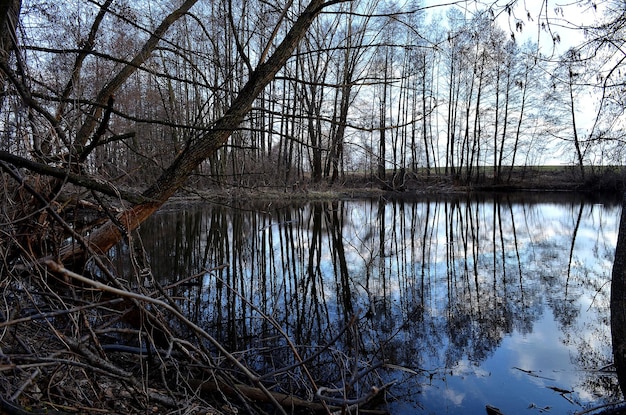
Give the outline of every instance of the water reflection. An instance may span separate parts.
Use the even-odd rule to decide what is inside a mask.
[[[223,263],[230,266],[205,275],[201,285],[176,287],[186,311],[234,350],[258,350],[244,358],[254,367],[289,365],[294,356],[270,319],[274,320],[306,354],[327,343],[356,315],[359,322],[344,333],[329,355],[316,356],[316,377],[327,383],[340,383],[339,374],[353,357],[364,364],[385,361],[414,371],[385,371],[383,383],[395,378],[391,413],[484,413],[485,403],[497,406],[506,414],[551,410],[555,413],[572,413],[619,396],[616,377],[601,369],[612,362],[609,323],[609,283],[620,208],[616,203],[600,204],[582,201],[576,197],[522,201],[505,196],[488,198],[451,197],[413,202],[393,201],[339,201],[282,208],[262,207],[255,209],[218,206],[176,208],[161,212],[140,230],[153,274],[164,282],[175,281]]]

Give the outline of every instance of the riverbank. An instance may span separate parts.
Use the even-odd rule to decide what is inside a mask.
[[[471,181],[443,173],[405,173],[401,178],[389,171],[385,180],[362,174],[347,174],[333,184],[323,181],[316,183],[310,179],[284,184],[269,185],[254,184],[233,186],[227,184],[205,188],[201,186],[187,186],[172,199],[173,202],[198,199],[221,202],[247,201],[274,202],[319,201],[372,198],[401,199],[409,200],[427,197],[431,195],[456,195],[481,193],[524,194],[526,199],[533,193],[541,194],[566,192],[583,194],[587,197],[613,195],[620,200],[626,188],[626,169],[613,167],[587,171],[584,178],[578,169],[568,166],[538,166],[513,169],[498,180],[492,175],[486,173]]]

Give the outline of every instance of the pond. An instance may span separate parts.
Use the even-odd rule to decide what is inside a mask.
[[[370,387],[390,384],[385,408],[393,414],[484,414],[486,404],[498,407],[504,414],[573,413],[622,398],[612,366],[609,299],[610,277],[621,208],[617,200],[590,200],[578,195],[539,194],[430,197],[416,200],[352,200],[283,206],[268,203],[262,206],[170,205],[141,227],[141,240],[154,275],[164,284],[197,275],[201,284],[177,286],[175,293],[185,311],[260,374],[293,364],[295,348],[307,360],[318,386],[336,388],[356,380],[345,394],[357,397]],[[299,391],[307,374],[298,369],[280,379]]]

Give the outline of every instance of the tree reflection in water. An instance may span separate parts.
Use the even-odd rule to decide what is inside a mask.
[[[201,286],[176,287],[183,308],[232,350],[248,351],[241,357],[261,373],[293,363],[293,355],[279,331],[261,314],[272,318],[308,356],[327,343],[356,315],[357,321],[329,351],[316,357],[314,377],[327,386],[341,383],[341,374],[350,373],[353,358],[363,366],[385,361],[414,371],[380,370],[383,381],[399,380],[391,390],[394,400],[389,407],[393,413],[482,413],[487,403],[498,407],[505,413],[537,412],[549,406],[556,413],[573,412],[620,397],[614,374],[598,370],[612,363],[609,324],[609,284],[620,204],[615,202],[596,204],[571,196],[546,196],[524,202],[509,196],[470,198],[453,197],[415,201],[340,201],[274,208],[270,205],[253,209],[217,206],[166,209],[141,228],[141,236],[153,274],[166,284],[221,264],[230,264],[218,272],[205,273]]]

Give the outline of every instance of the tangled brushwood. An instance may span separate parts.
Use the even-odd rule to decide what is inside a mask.
[[[275,367],[270,373],[258,374],[244,363],[260,351],[228,351],[208,333],[185,317],[164,286],[150,291],[138,285],[132,289],[122,281],[117,288],[88,278],[64,268],[50,259],[26,274],[10,273],[3,279],[0,384],[2,409],[9,413],[76,413],[109,411],[120,413],[230,413],[239,410],[250,413],[305,411],[327,413],[351,407],[366,407],[382,390],[372,387],[360,396],[347,396],[350,390],[357,390],[355,383],[376,379],[374,369],[350,379],[351,384],[330,387],[319,386],[308,372],[307,365],[329,349],[318,350],[309,356],[302,355],[303,349],[291,344],[294,359],[283,367]]]
[[[174,298],[171,290],[201,276],[196,275],[163,287],[150,276],[149,268],[141,267],[129,275],[117,275],[105,256],[91,252],[80,272],[61,263],[50,253],[70,242],[87,246],[78,234],[67,235],[68,225],[64,218],[77,211],[78,206],[48,204],[33,212],[28,220],[16,220],[15,211],[23,218],[24,208],[12,197],[5,205],[0,246],[2,251],[0,313],[0,402],[2,411],[9,414],[58,413],[169,413],[192,414],[227,413],[333,413],[357,408],[362,412],[382,401],[386,387],[376,373],[379,366],[356,361],[356,357],[341,354],[333,345],[357,326],[357,319],[353,318],[328,344],[315,347],[294,344],[276,321],[248,303],[251,311],[266,321],[285,346],[281,359],[264,359],[273,363],[263,365],[263,372],[253,363],[271,352],[262,349],[228,350],[209,331],[190,319],[184,310],[184,299]],[[137,265],[141,260],[132,249],[128,254]],[[323,379],[315,376],[322,372],[335,374]],[[217,273],[225,265],[205,271]]]

